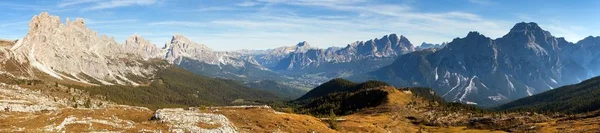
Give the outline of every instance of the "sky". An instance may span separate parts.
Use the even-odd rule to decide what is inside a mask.
[[[183,34],[194,41],[208,46],[215,50],[224,51],[244,49],[263,49],[294,45],[301,41],[306,41],[312,46],[323,48],[334,46],[342,47],[354,41],[363,41],[394,33],[405,36],[415,45],[419,45],[423,42],[434,43],[448,42],[457,37],[464,37],[470,31],[477,31],[491,38],[498,38],[507,33],[513,25],[519,22],[536,22],[544,29],[550,31],[554,36],[565,37],[568,41],[575,42],[591,35],[600,36],[600,1],[596,0],[442,0],[55,0],[21,0],[17,1],[0,1],[0,39],[18,39],[26,35],[29,21],[33,16],[45,11],[61,17],[63,24],[67,16],[69,19],[83,18],[87,26],[100,34],[114,37],[117,42],[123,43],[127,37],[137,33],[158,46],[162,46],[175,34]]]

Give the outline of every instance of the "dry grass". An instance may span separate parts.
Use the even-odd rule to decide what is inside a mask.
[[[385,86],[387,87],[382,87],[382,91],[383,90],[389,93],[388,94],[387,98],[388,102],[387,104],[394,105],[405,105],[411,101],[413,100],[412,93],[409,91],[401,91],[395,88],[396,87]]]
[[[211,112],[225,115],[241,132],[292,132],[296,133],[305,132],[320,132],[318,133],[337,132],[329,128],[327,124],[314,117],[305,115],[282,113],[275,113],[273,109],[251,108],[246,109],[221,109],[217,112]]]
[[[198,127],[205,129],[216,129],[220,127],[222,127],[222,125],[218,124],[212,124],[201,122],[199,122],[195,125]]]
[[[590,118],[585,118],[570,120],[565,120],[553,121],[545,123],[540,123],[536,125],[536,126],[540,127],[539,131],[542,132],[599,132],[600,130],[600,117],[592,117]]]
[[[0,39],[0,47],[10,47],[15,44],[15,41],[13,40],[6,40]]]
[[[436,132],[453,133],[504,133],[504,131],[497,131],[485,130],[467,129],[467,128],[463,126],[447,127],[430,127],[426,126],[421,129],[421,130],[425,132]]]
[[[66,118],[73,117],[80,121],[90,121],[85,118],[90,118],[94,120],[107,121],[116,124],[117,126],[113,125],[109,125],[102,123],[95,122],[81,123],[77,123],[66,125],[63,130],[74,132],[106,131],[114,131],[137,132],[143,129],[147,130],[168,132],[168,127],[166,124],[155,121],[149,121],[148,119],[153,115],[153,111],[139,109],[128,107],[112,107],[114,108],[100,109],[78,109],[66,108],[59,111],[38,112],[30,113],[6,112],[1,112],[2,119],[0,119],[0,132],[8,132],[15,131],[21,128],[25,129],[25,132],[48,132],[44,130],[49,126],[54,127],[61,124]],[[129,127],[129,124],[125,121],[130,121],[134,123],[132,127]]]

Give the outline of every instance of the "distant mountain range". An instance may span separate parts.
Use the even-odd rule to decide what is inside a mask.
[[[418,51],[421,51],[422,50],[435,48],[436,49],[442,48],[446,46],[447,44],[448,43],[436,44],[435,44],[423,42],[419,47],[418,45],[415,49]]]
[[[306,69],[309,67],[317,67],[325,65],[323,64],[343,63],[352,62],[360,60],[376,60],[382,58],[392,58],[415,50],[414,46],[403,36],[398,36],[394,34],[384,36],[380,39],[376,38],[368,41],[359,41],[349,44],[343,48],[339,48],[333,47],[325,49],[310,49],[299,52],[295,52],[282,59],[278,65],[273,69],[278,70],[299,70]]]
[[[575,44],[567,41],[563,38],[557,38],[541,28],[535,23],[518,23],[511,29],[509,33],[500,38],[492,39],[477,32],[470,32],[465,38],[456,38],[441,49],[428,49],[411,53],[398,57],[393,64],[372,72],[368,74],[354,77],[355,79],[364,80],[371,79],[382,80],[397,86],[420,86],[433,88],[447,100],[485,106],[491,106],[527,96],[529,96],[568,84],[576,83],[598,74],[595,68],[598,58],[591,47],[599,43],[594,37],[589,37]]]

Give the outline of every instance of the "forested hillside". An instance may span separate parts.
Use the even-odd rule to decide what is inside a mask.
[[[523,98],[500,106],[495,109],[502,110],[521,110],[525,111],[548,112],[578,113],[583,113],[600,109],[600,77],[596,77],[577,84],[564,86],[542,93],[528,97]]]
[[[235,81],[207,77],[198,75],[176,67],[169,67],[157,72],[157,77],[149,85],[133,87],[129,86],[106,86],[80,87],[91,94],[105,96],[108,100],[123,104],[149,107],[154,108],[162,107],[183,106],[221,105],[230,105],[240,103],[251,104],[255,101],[259,101],[279,100],[279,98],[273,94],[260,90],[249,88]]]

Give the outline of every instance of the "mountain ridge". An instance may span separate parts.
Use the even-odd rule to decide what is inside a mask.
[[[542,29],[535,23],[522,23],[516,24],[507,34],[500,38],[492,39],[477,32],[469,32],[465,38],[457,38],[450,42],[443,48],[410,53],[397,58],[395,62],[391,65],[372,72],[361,77],[355,77],[354,79],[361,80],[376,79],[388,82],[398,86],[420,86],[433,88],[447,100],[489,106],[495,105],[515,99],[531,95],[563,85],[577,82],[588,77],[583,67],[571,60],[564,53],[576,45],[559,38],[552,36],[549,32]]]

